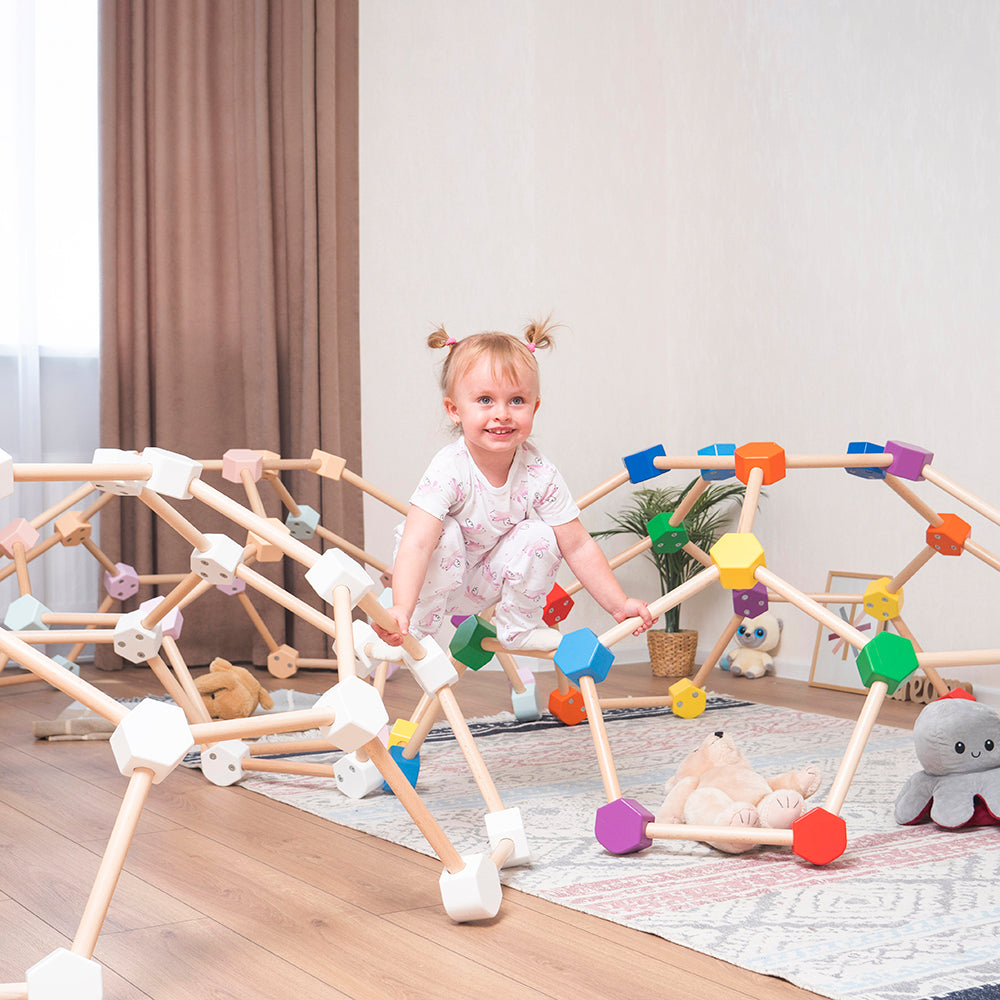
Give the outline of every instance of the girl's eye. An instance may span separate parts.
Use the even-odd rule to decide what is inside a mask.
[[[491,397],[485,395],[478,398],[477,401],[479,404],[486,405],[490,404],[492,402]]]
[[[512,405],[523,405],[524,401],[523,397],[514,397],[511,401]]]

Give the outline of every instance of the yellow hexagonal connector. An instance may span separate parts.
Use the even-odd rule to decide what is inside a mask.
[[[706,709],[707,695],[705,690],[694,686],[690,680],[685,678],[669,686],[669,690],[672,700],[672,712],[679,717],[691,719],[700,715]]]
[[[764,549],[752,533],[728,533],[721,536],[708,552],[720,573],[720,582],[724,588],[731,590],[752,588],[756,582],[754,574],[757,568],[766,565]]]
[[[893,593],[888,590],[888,584],[892,581],[887,577],[882,577],[868,585],[864,593],[864,605],[866,613],[877,620],[890,620],[899,616],[903,603],[903,590]]]

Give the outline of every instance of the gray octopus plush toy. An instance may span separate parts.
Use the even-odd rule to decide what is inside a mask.
[[[919,714],[913,729],[917,757],[923,769],[910,777],[898,796],[895,805],[895,820],[900,825],[916,824],[928,820],[945,829],[984,825],[1000,824],[1000,715],[990,707],[965,697],[950,696],[931,702]]]

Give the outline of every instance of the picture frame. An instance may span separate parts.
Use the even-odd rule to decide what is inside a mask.
[[[812,687],[855,693],[866,694],[867,690],[861,681],[856,664],[858,651],[827,626],[820,624],[817,628],[817,635],[808,683]],[[839,595],[858,594],[857,601],[829,604],[825,605],[830,611],[865,634],[874,635],[888,627],[888,622],[875,620],[865,613],[863,607],[863,595],[868,583],[881,578],[878,574],[867,574],[843,571],[829,571],[825,593]]]

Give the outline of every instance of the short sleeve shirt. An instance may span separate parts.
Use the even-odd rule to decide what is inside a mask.
[[[518,446],[506,483],[499,487],[492,486],[476,465],[467,449],[464,439],[459,439],[443,448],[435,455],[410,499],[413,504],[438,518],[453,517],[461,527],[467,550],[471,553],[490,550],[511,527],[532,516],[551,526],[567,523],[578,517],[580,512],[558,470],[530,442]]]

